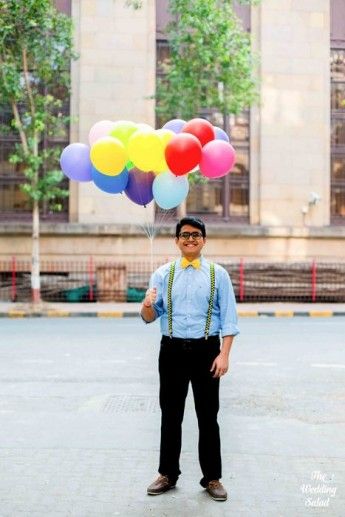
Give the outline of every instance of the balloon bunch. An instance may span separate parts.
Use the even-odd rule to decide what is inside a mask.
[[[186,122],[179,119],[170,120],[161,129],[155,130],[148,125],[125,121],[112,122],[107,120],[100,121],[93,125],[89,133],[89,146],[82,143],[72,143],[63,150],[60,159],[61,169],[68,178],[82,182],[93,181],[96,186],[103,191],[112,194],[123,192],[136,204],[146,206],[153,198],[162,209],[170,209],[179,205],[187,196],[189,189],[187,174],[197,169],[207,178],[218,178],[230,172],[235,162],[235,152],[226,133],[220,128],[214,126],[205,119],[196,118]]]

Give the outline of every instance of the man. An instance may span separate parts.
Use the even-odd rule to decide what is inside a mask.
[[[192,386],[199,429],[199,461],[203,476],[200,483],[214,500],[223,501],[227,500],[227,493],[220,481],[221,475],[221,455],[219,429],[217,418],[219,407],[219,380],[228,370],[228,358],[234,336],[238,334],[236,307],[234,293],[229,276],[225,269],[216,264],[210,263],[200,254],[206,242],[205,225],[199,218],[185,217],[177,223],[175,242],[181,253],[181,259],[164,265],[153,273],[141,310],[141,317],[148,323],[160,317],[160,322],[162,335],[159,359],[161,421],[161,434],[159,476],[147,489],[148,495],[159,495],[174,487],[180,474],[179,461],[181,446],[181,431],[186,397],[190,381]],[[222,345],[220,349],[220,332],[222,336]]]

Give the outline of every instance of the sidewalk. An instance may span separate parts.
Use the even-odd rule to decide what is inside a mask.
[[[139,311],[142,304],[136,303],[51,303],[43,302],[36,307],[29,303],[22,303],[0,302],[0,317],[108,317],[112,318],[135,317],[139,316]],[[260,316],[283,317],[305,316],[314,317],[322,317],[345,316],[345,303],[292,303],[273,302],[269,303],[242,303],[237,305],[238,313],[239,317],[256,317]]]

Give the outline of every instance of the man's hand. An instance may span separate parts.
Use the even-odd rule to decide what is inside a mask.
[[[154,308],[153,305],[156,301],[157,297],[157,288],[154,287],[147,290],[146,293],[145,297],[142,303],[141,312],[141,316],[148,324],[156,319],[156,313]]]
[[[220,353],[214,360],[210,371],[212,372],[214,371],[213,379],[214,378],[219,378],[227,373],[229,364],[229,360],[227,355]]]
[[[157,296],[157,289],[158,288],[154,287],[149,289],[146,291],[145,299],[144,297],[143,303],[145,307],[150,307],[156,302]]]

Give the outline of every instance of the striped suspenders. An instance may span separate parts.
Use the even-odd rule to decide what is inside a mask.
[[[210,263],[210,296],[208,310],[205,327],[205,339],[208,339],[209,330],[210,330],[212,311],[214,299],[215,289],[215,268],[213,263]],[[170,267],[168,285],[167,301],[168,315],[168,324],[169,336],[172,337],[173,331],[172,325],[173,321],[172,314],[172,287],[174,278],[175,270],[175,262],[173,262]]]

